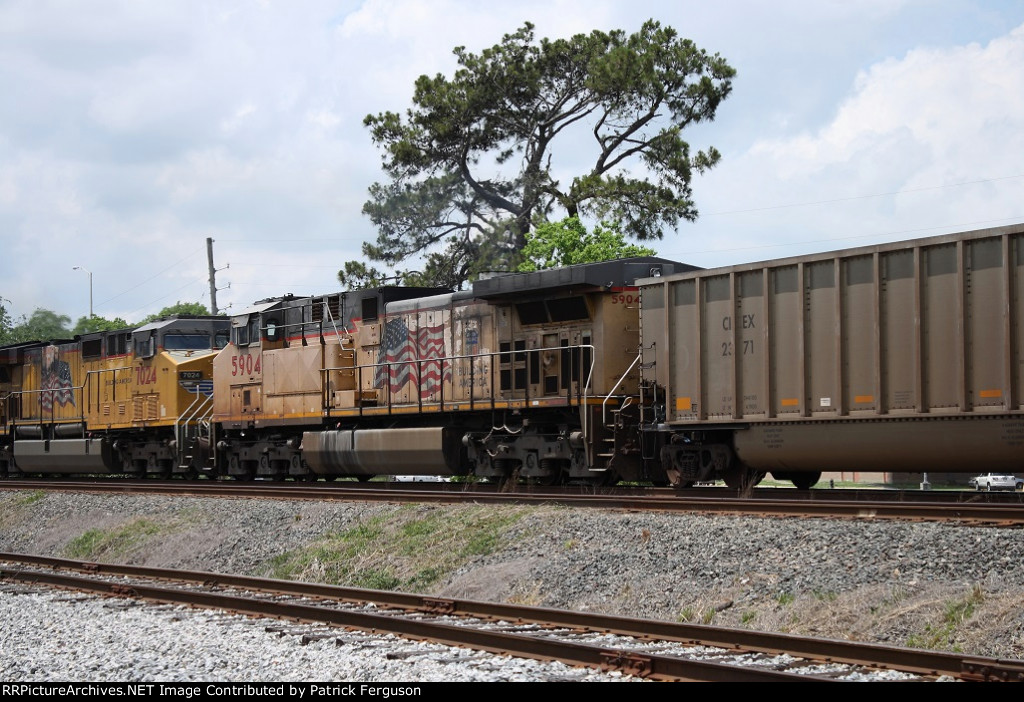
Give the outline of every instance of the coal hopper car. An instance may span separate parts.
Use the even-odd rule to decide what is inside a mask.
[[[675,485],[718,477],[737,489],[757,482],[767,473],[805,488],[816,483],[822,471],[976,472],[1021,470],[1024,448],[1024,226],[1013,226],[666,276],[641,281],[644,416],[641,420],[646,459],[660,464]]]

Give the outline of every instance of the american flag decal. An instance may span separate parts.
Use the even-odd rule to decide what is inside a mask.
[[[48,347],[44,353],[44,366],[42,371],[41,386],[41,403],[43,412],[51,412],[56,404],[63,407],[69,403],[75,407],[73,387],[70,365],[57,357],[58,352],[55,347]]]
[[[415,363],[429,359],[439,359],[444,357],[443,325],[422,327],[412,332],[401,318],[390,320],[386,324],[384,337],[378,356],[378,365],[375,375],[375,386],[380,388],[387,385],[392,393],[397,393],[409,382],[418,383],[422,399],[439,390],[442,380],[451,380],[451,367],[445,363],[442,377],[442,363],[438,361]]]

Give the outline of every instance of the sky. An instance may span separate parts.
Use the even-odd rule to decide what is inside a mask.
[[[693,150],[718,148],[722,162],[692,182],[700,219],[669,230],[653,246],[661,256],[706,268],[1024,222],[1024,2],[953,0],[726,0],[717,4],[692,0],[524,0],[510,3],[458,0],[149,1],[0,0],[0,301],[17,321],[41,307],[76,320],[88,314],[91,283],[94,314],[135,322],[179,301],[209,303],[207,239],[213,239],[218,308],[236,312],[261,299],[289,293],[300,295],[338,291],[337,271],[377,234],[361,210],[371,184],[384,179],[380,155],[362,121],[367,114],[407,110],[418,75],[454,72],[457,45],[478,53],[530,21],[539,37],[565,37],[598,29],[634,32],[652,18],[728,61],[738,73],[715,120],[685,133]],[[561,168],[586,165],[587,144],[554,144]]]

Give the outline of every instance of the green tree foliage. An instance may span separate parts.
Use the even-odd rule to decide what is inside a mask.
[[[597,262],[637,256],[652,256],[657,253],[654,249],[628,243],[622,234],[603,221],[589,233],[577,217],[570,217],[561,221],[542,224],[526,235],[527,242],[522,251],[522,258],[517,271],[527,272],[582,263]]]
[[[175,315],[209,315],[210,313],[207,307],[201,303],[195,302],[185,302],[177,301],[175,304],[164,308],[157,313],[148,316],[143,320],[143,324],[165,317]]]
[[[0,296],[0,346],[7,344],[11,334],[13,326],[13,323],[7,310],[3,303],[4,299]]]
[[[72,330],[72,335],[78,335],[100,331],[110,331],[128,328],[132,325],[123,319],[118,317],[111,320],[95,315],[91,317],[82,316],[77,322],[75,326]]]
[[[74,335],[67,327],[71,320],[68,315],[59,315],[52,311],[41,308],[37,308],[29,317],[22,316],[19,323],[12,325],[4,343],[18,343],[32,341],[45,341],[59,339],[69,339]]]
[[[404,116],[390,112],[367,116],[364,122],[382,153],[387,182],[373,184],[363,210],[378,229],[377,241],[363,244],[364,258],[392,268],[417,255],[427,255],[420,281],[457,286],[484,269],[509,269],[526,243],[526,233],[556,212],[618,222],[623,234],[642,241],[661,238],[664,228],[697,218],[690,185],[692,174],[715,166],[721,155],[713,147],[693,153],[681,134],[686,127],[713,119],[720,102],[729,95],[735,71],[719,55],[711,55],[652,19],[636,33],[594,31],[567,39],[537,41],[530,23],[478,55],[459,47],[453,50],[460,66],[452,77],[423,75],[416,81],[412,107]],[[594,157],[576,177],[555,176],[555,145],[576,144],[589,132]],[[338,276],[346,283],[347,266]]]

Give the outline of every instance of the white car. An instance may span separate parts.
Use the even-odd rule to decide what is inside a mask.
[[[969,484],[979,491],[983,490],[987,491],[1000,490],[1014,491],[1018,489],[1019,485],[1024,484],[1024,479],[1018,479],[1014,475],[989,473],[989,474],[980,475],[970,479]]]

